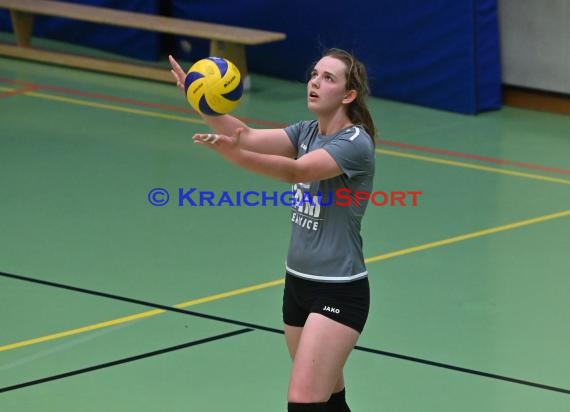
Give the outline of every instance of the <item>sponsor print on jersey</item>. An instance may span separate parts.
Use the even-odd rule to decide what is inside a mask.
[[[319,194],[311,196],[309,190],[311,185],[304,183],[298,183],[293,185],[294,203],[292,206],[292,216],[291,221],[304,229],[316,231],[319,229],[320,225],[324,219],[318,217],[321,215],[321,199],[319,198]]]

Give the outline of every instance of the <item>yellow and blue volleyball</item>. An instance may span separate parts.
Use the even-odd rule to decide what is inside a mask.
[[[226,114],[234,110],[239,103],[243,92],[243,86],[240,72],[234,64],[225,58],[215,57],[209,57],[198,61],[192,65],[187,74],[185,81],[185,90],[187,99],[191,106],[197,111],[205,115],[215,116]]]

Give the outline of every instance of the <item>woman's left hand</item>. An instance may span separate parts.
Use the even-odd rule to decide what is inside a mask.
[[[206,134],[201,133],[193,135],[193,141],[197,144],[204,145],[221,153],[227,153],[232,150],[237,148],[239,145],[240,136],[243,131],[243,128],[238,128],[232,136],[229,136],[221,134],[210,133]]]
[[[238,148],[238,136],[228,136],[220,134],[216,134],[212,133],[204,134],[199,133],[194,135],[193,138],[194,143],[205,146],[217,152],[222,155],[228,155]]]

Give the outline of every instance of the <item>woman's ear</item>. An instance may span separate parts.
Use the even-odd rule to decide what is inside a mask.
[[[353,89],[348,91],[347,91],[343,100],[342,101],[343,104],[349,104],[351,103],[356,99],[357,95],[357,91]]]

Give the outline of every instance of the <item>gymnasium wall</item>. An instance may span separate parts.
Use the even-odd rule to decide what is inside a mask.
[[[501,84],[497,0],[362,0],[349,3],[337,0],[318,2],[307,0],[243,0],[237,3],[226,0],[173,0],[160,2],[156,0],[76,0],[76,2],[154,13],[160,13],[177,17],[285,32],[288,36],[286,41],[247,48],[250,71],[293,80],[305,81],[309,67],[327,47],[340,47],[352,51],[367,65],[373,95],[399,101],[467,114],[496,109],[501,106]],[[177,39],[169,43],[153,33],[117,28],[113,29],[73,22],[42,18],[37,27],[38,35],[94,46],[145,59],[155,59],[160,53],[171,52],[174,47],[177,55],[195,60],[206,56],[208,52],[207,42],[193,39]],[[6,30],[9,23],[0,16],[0,29]]]
[[[503,82],[508,85],[524,87],[561,93],[570,94],[570,0],[499,0],[503,71]]]

